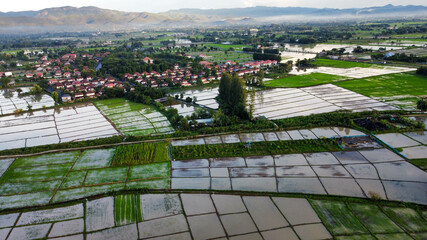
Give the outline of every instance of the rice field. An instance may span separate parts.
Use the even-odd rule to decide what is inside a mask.
[[[158,143],[145,143],[129,145],[119,146],[116,150],[112,162],[112,166],[123,166],[138,165],[152,163],[169,161],[168,153],[167,148],[168,143],[164,142]]]
[[[0,214],[0,235],[4,239],[149,239],[206,239],[220,239],[224,238],[237,239],[353,239],[425,239],[426,230],[413,231],[401,227],[410,224],[407,219],[389,218],[383,210],[387,204],[370,202],[362,204],[342,199],[334,201],[308,199],[302,196],[284,197],[272,197],[267,195],[248,196],[244,194],[226,194],[157,193],[153,194],[131,194],[110,196],[94,199],[84,199],[47,209],[15,210]],[[420,212],[414,207],[400,207],[401,211],[414,213],[421,217]],[[336,233],[343,225],[347,226],[345,233]],[[427,225],[426,219],[419,219],[419,225]],[[370,210],[378,213],[379,217],[374,216]],[[375,231],[367,232],[367,228]],[[358,213],[353,214],[349,209]]]
[[[397,108],[343,88],[335,86],[331,84],[327,84],[317,86],[301,88],[295,88],[275,89],[256,92],[255,100],[252,103],[248,98],[248,104],[254,104],[254,117],[263,116],[269,119],[278,119],[299,116],[307,116],[313,114],[332,112],[340,110],[361,111],[372,111],[395,110]]]
[[[175,104],[169,107],[169,108],[173,108],[177,109],[179,115],[183,116],[184,117],[190,116],[197,111],[196,110],[196,109],[200,108],[190,104],[185,104],[183,103],[181,104]]]
[[[25,111],[28,110],[29,104],[33,110],[41,109],[44,107],[51,107],[55,105],[54,100],[49,96],[45,94],[34,95],[28,96],[19,96],[15,88],[0,90],[0,115],[10,114],[17,110],[21,109]],[[30,88],[28,87],[22,87],[23,93],[28,92]]]
[[[112,121],[119,131],[125,135],[132,136],[139,136],[165,134],[173,132],[174,130],[165,116],[150,106],[145,105],[128,101],[124,99],[109,99],[107,100],[103,100],[95,103],[105,116]]]
[[[312,73],[308,74],[305,74],[287,77],[286,78],[276,79],[264,82],[264,85],[270,87],[301,87],[317,85],[335,82],[344,80],[347,77],[338,76],[329,74],[319,73]]]
[[[153,156],[153,160],[163,162],[134,166],[123,164],[118,167],[111,166],[116,148],[79,151],[40,155],[40,156],[12,159],[0,160],[0,165],[2,169],[0,173],[0,210],[19,207],[43,205],[54,202],[63,202],[105,193],[129,189],[170,189],[170,166],[165,143],[159,145]]]
[[[188,54],[195,56],[198,56],[199,54],[203,54],[207,56],[206,61],[212,62],[223,63],[227,61],[244,62],[248,62],[253,60],[253,58],[252,54],[245,53],[241,52],[228,52],[227,55],[224,51],[228,49],[224,49],[223,51],[215,51],[205,52],[207,51],[199,52],[189,52]]]
[[[189,90],[186,91],[173,93],[172,95],[183,93],[183,99],[185,99],[190,96],[193,100],[195,96],[197,100],[196,103],[199,105],[209,108],[214,109],[218,109],[218,104],[214,98],[218,95],[218,87],[213,87],[215,88],[205,88],[201,89]]]
[[[120,226],[130,224],[136,222],[135,209],[136,204],[135,203],[135,195],[131,194],[133,195],[119,195],[114,198],[114,207],[115,221],[117,226]]]
[[[347,207],[345,203],[336,201],[324,201],[318,200],[311,202],[314,209],[320,216],[320,217],[328,228],[331,229],[331,232],[336,235],[343,235],[360,234],[369,233],[367,229],[363,226]]]
[[[397,73],[381,76],[371,77],[336,83],[335,85],[352,91],[396,105],[399,105],[406,109],[410,110],[415,108],[418,96],[427,95],[427,90],[426,77],[410,73]]]
[[[109,137],[120,134],[117,131],[98,110],[96,107],[91,104],[60,108],[36,111],[29,113],[0,117],[0,126],[2,130],[0,133],[0,150],[55,144],[67,142],[88,140]]]

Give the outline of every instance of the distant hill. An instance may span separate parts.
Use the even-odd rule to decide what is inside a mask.
[[[324,8],[324,9],[296,7],[288,7],[284,8],[276,7],[261,7],[218,9],[182,9],[161,13],[137,12],[127,12],[97,8],[98,7],[68,7],[50,8],[37,11],[9,12],[0,12],[0,33],[63,31],[80,31],[97,30],[110,31],[128,29],[133,29],[166,27],[188,27],[212,25],[236,25],[243,24],[247,25],[288,21],[305,21],[326,19],[330,18],[336,21],[340,18],[346,19],[353,18],[368,18],[381,17],[390,18],[422,16],[427,17],[427,7],[423,6],[399,6],[387,5],[382,7],[339,9]]]
[[[143,26],[161,24],[166,26],[175,24],[178,22],[181,24],[201,24],[218,20],[218,18],[205,16],[176,13],[175,14],[165,13],[131,12],[125,12],[113,10],[103,9],[95,7],[83,7],[79,8],[73,7],[60,7],[58,8],[50,8],[37,11],[15,12],[10,12],[6,13],[0,12],[0,30],[13,28],[18,29],[24,29],[29,28],[34,30],[38,28],[47,31],[66,31],[99,30],[113,30],[127,28],[134,28]]]
[[[248,17],[256,18],[289,15],[296,15],[319,16],[331,15],[335,16],[340,15],[352,15],[356,16],[365,15],[378,15],[389,14],[393,16],[392,14],[404,14],[410,16],[409,14],[415,14],[415,13],[427,15],[427,6],[416,6],[412,5],[404,6],[399,6],[387,5],[380,7],[359,8],[339,9],[327,8],[321,9],[315,8],[293,7],[267,7],[261,6],[245,8],[214,9],[182,9],[170,11],[171,12],[179,13],[203,15],[207,16]]]

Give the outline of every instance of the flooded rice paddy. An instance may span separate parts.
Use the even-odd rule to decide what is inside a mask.
[[[34,95],[28,96],[19,96],[15,89],[7,89],[5,90],[0,90],[0,115],[10,114],[17,110],[21,109],[25,111],[27,110],[29,105],[34,109],[41,109],[44,107],[52,107],[55,103],[53,99],[49,96],[45,94]],[[24,92],[28,92],[30,88],[21,88]]]
[[[365,78],[375,76],[391,74],[398,73],[415,71],[417,69],[402,67],[393,67],[388,66],[384,67],[380,67],[362,68],[357,67],[351,68],[343,68],[325,67],[321,67],[305,69],[302,71],[295,68],[289,74],[298,75],[303,75],[313,73],[321,73],[340,76],[357,79],[361,78]]]
[[[110,99],[96,102],[96,106],[100,109],[105,116],[112,121],[120,132],[126,135],[141,136],[153,134],[161,134],[170,133],[174,131],[167,118],[152,107],[145,105],[128,101],[123,99]]]
[[[0,117],[0,125],[2,130],[0,133],[0,150],[54,144],[66,142],[88,140],[98,138],[108,137],[119,134],[107,119],[100,113],[96,107],[91,104],[77,106],[36,111],[29,113]]]
[[[172,189],[204,189],[238,191],[273,192],[288,192],[363,197],[379,196],[384,199],[413,202],[423,204],[427,204],[427,173],[411,164],[396,154],[386,149],[376,149],[345,152],[298,154],[292,154],[268,156],[217,158],[176,161],[172,161]]]
[[[305,116],[322,113],[331,112],[339,110],[364,111],[373,111],[396,110],[397,108],[343,88],[330,84],[326,84],[318,86],[301,88],[293,88],[275,89],[256,92],[254,104],[254,116],[264,116],[269,119],[278,119],[299,116]],[[248,104],[252,104],[250,101]]]
[[[120,195],[79,202],[66,206],[22,212],[12,212],[0,215],[0,238],[9,240],[18,239],[126,239],[130,240],[145,239],[176,239],[180,240],[195,239],[264,239],[268,240],[289,239],[329,239],[335,238],[368,239],[372,235],[382,239],[391,236],[401,239],[411,239],[410,235],[416,239],[421,239],[426,230],[426,222],[419,211],[411,208],[383,206],[379,207],[373,204],[322,200],[309,200],[304,198],[217,194],[192,194],[160,193],[158,194],[136,194]]]

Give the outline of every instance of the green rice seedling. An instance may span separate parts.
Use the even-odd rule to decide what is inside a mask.
[[[159,143],[147,143],[135,144],[131,145],[119,146],[116,150],[112,162],[111,166],[128,166],[145,164],[168,161],[167,142],[161,142]]]

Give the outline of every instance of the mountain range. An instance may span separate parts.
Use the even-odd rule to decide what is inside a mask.
[[[427,6],[399,6],[387,5],[380,7],[358,8],[347,9],[288,7],[260,7],[217,9],[182,9],[161,13],[137,12],[127,12],[90,7],[68,7],[50,8],[37,11],[7,12],[0,12],[0,33],[4,32],[71,31],[85,31],[96,30],[111,31],[125,29],[133,29],[167,27],[182,27],[216,25],[254,24],[277,23],[285,21],[299,21],[326,20],[331,19],[335,21],[343,19],[395,18],[410,17],[427,17]]]

